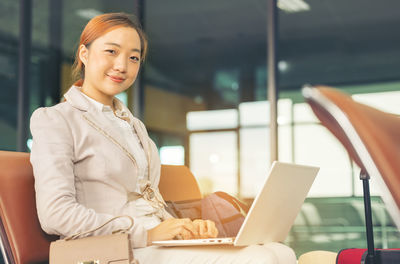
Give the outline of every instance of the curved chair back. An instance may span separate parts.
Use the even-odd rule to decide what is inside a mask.
[[[318,86],[312,87],[308,86],[303,88],[303,95],[322,124],[330,130],[338,139],[346,149],[351,157],[357,164],[360,168],[367,172],[370,176],[378,181],[383,189],[382,197],[396,225],[400,230],[400,121],[400,117],[392,114],[386,113],[355,101],[348,95],[336,89],[324,86]]]
[[[25,153],[5,151],[0,151],[0,233],[2,250],[5,263],[14,263],[18,264],[33,263],[47,263],[49,255],[49,246],[51,241],[58,237],[49,236],[42,231],[38,220],[35,201],[34,180],[32,169],[29,159],[29,154]]]
[[[29,159],[29,153],[14,152],[8,151],[0,151],[0,247],[6,264],[48,263],[50,242],[56,240],[58,236],[50,236],[42,231],[37,215],[35,199],[34,180],[32,168]],[[201,198],[201,193],[196,180],[188,168],[184,166],[162,165],[161,170],[161,177],[159,187],[162,194],[165,200],[177,201],[195,199]]]
[[[198,199],[202,198],[201,192],[197,182],[194,176],[191,172],[186,166],[180,165],[161,165],[161,176],[159,185],[159,189],[165,201],[180,201],[185,200]]]

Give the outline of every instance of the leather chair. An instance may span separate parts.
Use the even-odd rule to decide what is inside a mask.
[[[0,151],[0,228],[1,246],[5,264],[47,263],[49,255],[49,246],[51,241],[58,237],[46,235],[41,229],[37,215],[35,200],[34,183],[32,168],[29,159],[29,154],[16,152]]]
[[[324,86],[315,86],[313,87],[303,87],[303,95],[315,114],[324,126],[340,141],[356,164],[372,178],[376,179],[382,190],[382,198],[398,229],[400,229],[400,129],[400,116],[383,112],[374,108],[355,101],[348,95],[336,89]]]
[[[198,199],[202,198],[201,192],[197,182],[194,176],[191,172],[186,166],[174,165],[162,165],[161,170],[161,176],[159,185],[159,189],[165,201],[180,201],[185,200]]]
[[[0,151],[0,245],[4,260],[6,264],[48,263],[50,242],[57,239],[57,236],[50,236],[44,233],[41,228],[38,220],[35,201],[34,182],[33,172],[29,159],[29,153],[14,152],[8,151]],[[194,177],[190,170],[185,166],[162,165],[161,170],[161,177],[159,187],[161,193],[166,200],[177,201],[201,198],[200,190]],[[185,188],[179,188],[179,193],[177,186],[185,186]]]
[[[369,197],[369,189],[368,180],[370,176],[377,181],[381,188],[382,198],[390,215],[398,229],[400,229],[400,124],[400,116],[383,112],[376,109],[353,100],[352,97],[336,89],[325,86],[305,86],[302,91],[303,95],[317,117],[321,122],[342,144],[346,149],[353,161],[361,168],[362,174],[360,177],[363,181],[366,210],[365,209],[367,231],[368,253],[367,257],[371,261],[376,261],[375,256],[372,229],[372,222]],[[324,252],[318,251],[306,253],[299,258],[299,263],[322,263],[320,262],[315,262],[317,256],[321,259],[325,258],[325,263],[334,263],[332,252]]]

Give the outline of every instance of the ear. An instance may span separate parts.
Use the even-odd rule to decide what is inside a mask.
[[[79,58],[85,66],[86,66],[88,59],[89,51],[87,47],[85,45],[81,44],[79,48]]]

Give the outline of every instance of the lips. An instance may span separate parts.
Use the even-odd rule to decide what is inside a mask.
[[[126,79],[124,78],[116,76],[108,75],[107,75],[113,82],[120,83],[124,81]]]

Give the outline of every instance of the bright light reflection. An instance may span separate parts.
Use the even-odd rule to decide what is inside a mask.
[[[28,150],[31,150],[33,141],[32,139],[28,139],[26,145],[27,143],[27,147],[30,149]]]
[[[286,72],[289,68],[289,63],[285,61],[279,61],[278,64],[278,69],[282,72]]]
[[[310,8],[309,4],[302,0],[278,0],[277,6],[282,10],[288,13],[292,13],[305,11],[309,11],[310,9]]]
[[[214,153],[210,155],[209,158],[210,162],[213,164],[214,164],[218,163],[220,159],[218,155]]]
[[[162,164],[175,165],[184,165],[184,147],[182,146],[165,146],[160,148],[160,156],[161,162]]]
[[[116,95],[116,97],[121,101],[125,104],[123,105],[127,105],[128,100],[127,95],[127,93],[125,92],[123,92]]]

